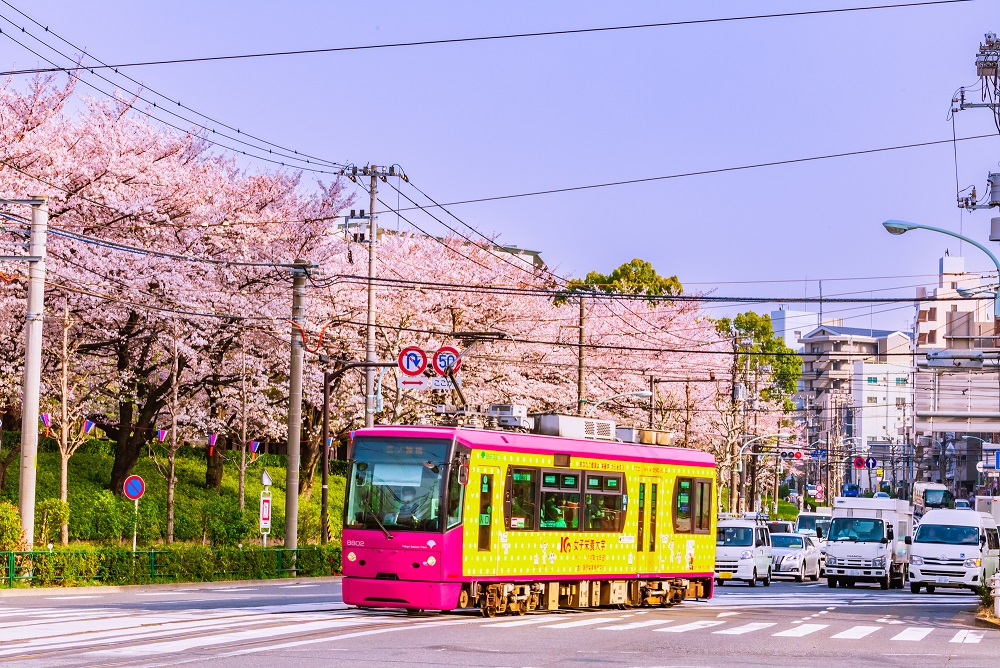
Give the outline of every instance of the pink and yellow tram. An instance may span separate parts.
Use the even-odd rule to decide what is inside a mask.
[[[354,606],[438,610],[478,607],[485,616],[569,607],[664,605],[712,595],[715,545],[715,462],[711,455],[695,450],[456,427],[424,426],[386,426],[356,431],[352,442],[343,534],[343,601]]]

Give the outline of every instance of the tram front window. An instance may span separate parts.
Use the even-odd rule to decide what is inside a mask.
[[[345,527],[350,528],[381,529],[391,531],[437,531],[442,529],[442,522],[447,511],[442,508],[443,479],[446,471],[446,455],[449,442],[434,440],[365,438],[356,440],[349,481]]]

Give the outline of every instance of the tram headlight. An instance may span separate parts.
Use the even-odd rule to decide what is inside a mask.
[[[355,562],[357,558],[356,554],[352,551],[346,555],[349,562]]]
[[[426,561],[427,566],[434,566],[436,563],[436,558],[433,556],[429,556]]]

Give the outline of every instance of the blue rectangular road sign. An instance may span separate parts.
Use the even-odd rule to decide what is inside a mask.
[[[1000,450],[999,450],[995,452],[995,464],[994,468],[998,470],[1000,470]]]

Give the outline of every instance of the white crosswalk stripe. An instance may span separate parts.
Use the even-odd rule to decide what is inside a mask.
[[[546,625],[539,628],[556,629],[561,629],[574,628],[593,625],[613,621],[617,621],[621,618],[611,617],[594,617],[573,621]]]
[[[485,627],[492,628],[505,628],[540,624],[551,620],[543,618],[522,619],[514,621],[501,621],[496,623],[486,624],[482,625]]]
[[[955,643],[964,643],[975,644],[980,642],[985,634],[983,631],[967,630],[962,630],[955,634],[955,636],[948,642]]]
[[[653,629],[657,632],[684,633],[685,632],[718,626],[726,623],[725,621],[709,620],[703,620],[677,626],[667,628]]]
[[[802,624],[802,625],[780,632],[773,634],[774,637],[802,637],[821,630],[829,626],[825,624]]]
[[[918,641],[922,640],[930,634],[933,630],[933,628],[921,627],[910,627],[891,638],[891,640],[910,641]]]
[[[881,629],[881,626],[855,626],[851,628],[830,637],[834,639],[861,639]]]
[[[768,623],[761,622],[757,623],[750,623],[740,626],[711,632],[714,634],[731,635],[741,635],[768,628],[775,626],[777,623]]]
[[[649,627],[671,623],[673,620],[649,620],[645,621],[641,621],[609,626],[600,627],[596,630],[617,631],[623,631]]]

